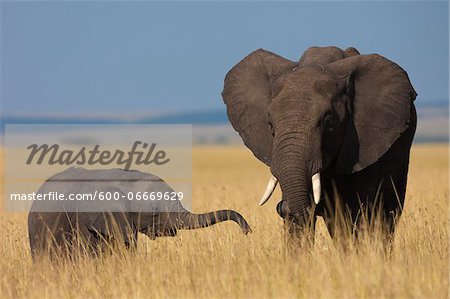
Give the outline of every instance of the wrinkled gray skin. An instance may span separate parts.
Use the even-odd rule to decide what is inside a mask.
[[[401,214],[405,195],[410,149],[416,127],[416,114],[413,102],[416,94],[405,71],[395,63],[377,54],[361,55],[354,47],[343,50],[336,47],[313,47],[306,50],[297,63],[261,49],[254,51],[232,68],[226,76],[222,95],[227,108],[228,117],[235,130],[239,132],[245,144],[259,160],[270,166],[270,171],[279,181],[282,191],[282,198],[277,207],[278,214],[293,224],[288,228],[294,233],[307,227],[313,230],[316,216],[323,216],[331,235],[335,235],[337,221],[335,216],[346,216],[357,229],[363,214],[367,215],[369,222],[373,220],[377,210],[381,212],[383,227],[390,236],[394,231],[395,223]],[[320,172],[322,189],[321,202],[316,206],[311,196],[312,190],[311,176]]]
[[[239,224],[244,234],[251,232],[249,225],[239,213],[231,210],[222,210],[201,214],[193,214],[184,209],[179,200],[130,201],[126,199],[117,202],[114,212],[107,213],[97,212],[48,212],[43,205],[49,203],[34,201],[28,217],[28,225],[30,244],[33,256],[42,251],[65,250],[74,249],[81,239],[87,243],[89,251],[97,252],[104,241],[118,241],[123,243],[128,247],[135,247],[137,243],[137,233],[142,232],[152,239],[164,236],[175,236],[178,229],[194,229],[206,227],[225,221],[231,220]],[[48,179],[37,192],[43,194],[51,191],[66,194],[92,194],[103,191],[116,192],[125,195],[129,192],[173,192],[172,188],[159,177],[143,172],[119,169],[107,170],[89,170],[78,168],[71,168]],[[67,209],[71,203],[64,202],[64,208],[59,207],[59,211]],[[104,205],[106,210],[111,209],[112,205]],[[74,206],[70,206],[71,211],[75,210]],[[131,204],[140,205],[132,207]]]

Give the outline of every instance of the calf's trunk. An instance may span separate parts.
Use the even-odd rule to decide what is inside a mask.
[[[241,229],[244,234],[251,232],[251,228],[245,219],[238,212],[231,210],[219,210],[217,211],[199,214],[194,214],[186,211],[186,212],[181,213],[178,223],[178,229],[194,229],[208,227],[215,224],[225,221],[233,221],[237,223]]]

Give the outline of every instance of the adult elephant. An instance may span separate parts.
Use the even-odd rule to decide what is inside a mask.
[[[109,247],[114,242],[118,242],[132,248],[136,246],[138,232],[144,233],[152,239],[165,236],[175,236],[178,229],[194,229],[206,227],[225,221],[231,220],[237,223],[244,234],[252,232],[247,222],[238,212],[231,210],[222,210],[200,214],[193,214],[186,210],[181,203],[180,195],[160,178],[154,175],[138,171],[118,169],[102,170],[90,170],[79,167],[72,167],[48,179],[36,193],[41,195],[50,194],[64,195],[67,200],[74,195],[93,195],[96,200],[87,202],[67,201],[34,201],[28,217],[28,226],[30,245],[33,256],[43,252],[48,252],[52,254],[56,252],[72,252],[80,249],[89,253],[99,252],[105,246]],[[111,194],[111,200],[103,201],[99,198],[102,192],[106,197]]]
[[[226,76],[222,95],[227,108],[228,117],[235,130],[239,132],[245,144],[259,160],[268,165],[273,176],[261,201],[261,205],[268,200],[278,181],[282,190],[282,198],[277,207],[278,214],[290,223],[290,232],[308,227],[313,228],[317,216],[323,216],[331,236],[336,234],[337,216],[346,216],[357,228],[363,215],[372,223],[376,215],[381,216],[384,231],[392,235],[397,220],[403,209],[408,170],[410,149],[416,127],[416,112],[413,102],[417,95],[412,86],[406,72],[395,63],[377,54],[362,55],[354,48],[342,49],[335,47],[311,47],[305,51],[298,62],[294,62],[262,49],[254,51],[232,68]]]

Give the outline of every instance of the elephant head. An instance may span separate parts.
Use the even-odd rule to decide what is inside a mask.
[[[395,63],[377,54],[362,55],[354,48],[349,48],[344,51],[336,47],[314,47],[307,49],[298,62],[294,62],[262,49],[254,51],[232,68],[226,76],[222,95],[227,108],[228,117],[235,130],[239,132],[245,144],[259,160],[269,166],[273,176],[262,199],[261,205],[267,200],[278,182],[282,188],[284,207],[278,207],[279,212],[286,210],[292,220],[303,226],[309,218],[314,202],[318,203],[321,195],[320,175],[325,169],[341,175],[356,173],[377,162],[408,127],[410,120],[410,110],[416,94],[405,71]]]

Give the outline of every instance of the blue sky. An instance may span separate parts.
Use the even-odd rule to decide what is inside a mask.
[[[116,114],[129,114],[160,111],[191,111],[223,108],[221,95],[225,73],[245,55],[258,48],[264,48],[296,61],[307,47],[317,45],[355,46],[363,53],[378,53],[398,63],[407,71],[419,95],[418,100],[423,104],[448,101],[449,57],[448,2],[1,2],[1,90],[2,106],[4,114],[29,113],[59,114],[63,113]]]

